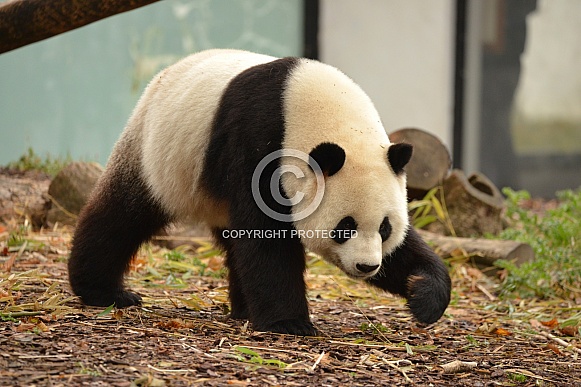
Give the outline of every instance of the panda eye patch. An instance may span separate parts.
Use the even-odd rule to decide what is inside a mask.
[[[386,217],[385,217],[382,222],[379,229],[379,233],[383,242],[385,242],[389,237],[391,233],[392,229],[391,225],[388,218]]]
[[[352,237],[356,235],[355,232],[357,228],[357,224],[353,217],[347,216],[340,221],[337,225],[333,231],[332,238],[336,243],[340,244],[344,243]]]

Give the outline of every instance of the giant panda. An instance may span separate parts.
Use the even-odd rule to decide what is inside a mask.
[[[314,60],[293,57],[277,58],[238,50],[210,50],[194,54],[158,73],[146,88],[113,151],[104,172],[78,219],[68,263],[70,286],[86,305],[127,307],[141,303],[140,296],[124,288],[124,275],[136,250],[157,231],[173,222],[202,222],[209,226],[226,254],[232,318],[250,320],[255,330],[314,336],[317,332],[310,320],[304,278],[306,249],[319,254],[353,278],[363,279],[374,286],[406,298],[411,312],[420,323],[437,322],[449,303],[451,284],[446,267],[408,223],[405,166],[413,153],[410,144],[391,144],[373,103],[357,84],[337,69]]]

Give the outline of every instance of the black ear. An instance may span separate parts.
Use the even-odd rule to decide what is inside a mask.
[[[399,175],[403,173],[403,169],[410,160],[412,155],[413,150],[413,146],[411,144],[403,143],[396,143],[391,145],[388,149],[388,160],[395,174]]]
[[[340,170],[344,164],[345,160],[345,151],[339,146],[337,144],[324,142],[318,145],[311,151],[309,155],[320,167],[325,177],[332,176]]]

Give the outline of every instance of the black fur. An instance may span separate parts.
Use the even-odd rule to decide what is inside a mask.
[[[404,172],[404,168],[410,160],[412,156],[413,150],[412,145],[405,143],[396,143],[391,145],[388,149],[388,161],[391,166],[393,171],[396,175],[400,175]]]
[[[338,244],[342,244],[346,242],[355,235],[357,228],[357,224],[354,218],[350,216],[347,216],[342,219],[333,230],[334,232],[332,237],[334,241]]]
[[[114,304],[118,307],[125,307],[140,303],[141,297],[124,289],[123,278],[132,258],[142,243],[171,220],[151,196],[143,180],[138,165],[139,157],[121,158],[106,171],[90,199],[79,215],[68,264],[69,280],[74,293],[79,296],[85,304],[97,306],[108,306]],[[123,147],[126,142],[121,141],[118,147]]]
[[[367,280],[371,285],[401,296],[405,297],[412,313],[419,322],[427,324],[434,323],[442,316],[450,301],[451,283],[447,268],[443,262],[421,238],[411,226],[404,241],[393,253],[383,258],[381,270],[377,275]]]
[[[343,167],[346,155],[344,150],[339,146],[337,144],[325,142],[318,145],[311,151],[309,155],[319,166],[323,174],[327,177],[333,176],[336,173]]]
[[[293,58],[285,58],[248,69],[233,79],[224,93],[214,122],[202,178],[206,188],[211,195],[229,203],[230,229],[235,230],[275,230],[281,233],[279,238],[252,238],[230,239],[224,238],[221,230],[213,230],[226,252],[226,263],[229,270],[230,296],[233,318],[248,318],[257,330],[303,335],[315,335],[316,331],[309,318],[304,279],[305,262],[304,249],[299,238],[291,238],[292,223],[278,221],[267,216],[256,204],[251,191],[251,178],[256,167],[265,156],[282,148],[284,130],[282,94],[289,73],[298,61]],[[258,190],[268,207],[279,213],[290,214],[290,207],[277,203],[270,193],[270,179],[279,165],[279,159],[266,166],[261,176]]]
[[[392,229],[391,223],[387,217],[385,217],[382,222],[379,229],[379,233],[382,239],[382,242],[385,242],[389,237],[391,235]]]

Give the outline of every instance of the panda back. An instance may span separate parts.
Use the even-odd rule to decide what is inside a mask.
[[[275,60],[277,58],[236,50],[208,50],[188,57],[162,71],[151,81],[139,102],[126,129],[129,135],[140,137],[141,149],[141,165],[145,180],[151,189],[152,194],[173,217],[179,220],[190,220],[203,221],[211,219],[215,222],[221,218],[220,213],[224,212],[219,203],[214,203],[200,187],[200,179],[207,150],[213,121],[223,93],[229,82],[238,74],[250,67]],[[223,219],[217,223],[225,223]]]

